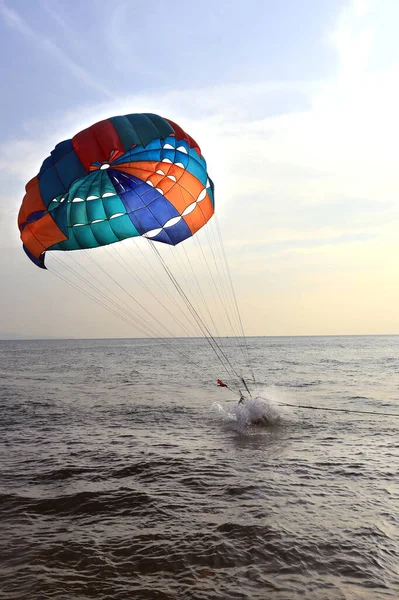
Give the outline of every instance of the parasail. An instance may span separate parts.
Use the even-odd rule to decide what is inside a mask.
[[[214,220],[214,185],[207,172],[206,162],[196,141],[174,122],[154,114],[145,113],[111,117],[90,126],[69,139],[59,143],[44,161],[37,176],[28,182],[18,217],[20,235],[26,255],[38,266],[51,271],[63,280],[146,336],[160,338],[203,337],[225,371],[229,387],[241,395],[242,384],[250,394],[243,373],[243,365],[250,365],[247,345],[218,224],[208,229]],[[158,264],[151,264],[149,257],[138,244],[134,249],[117,242],[137,242],[144,239]],[[109,250],[105,261],[96,259],[95,254],[87,251],[96,248],[100,252]],[[56,270],[47,264],[46,255],[48,251],[62,270]],[[179,343],[173,347],[187,361],[189,353]],[[207,237],[205,245],[201,244],[199,232],[205,231]],[[233,355],[241,352],[244,360],[235,362]],[[174,248],[171,256],[159,248]],[[208,272],[208,281],[201,283],[201,275]],[[184,246],[180,257],[175,247]],[[190,248],[187,244],[191,239],[195,245]],[[133,290],[129,286],[130,280],[134,282]],[[123,269],[118,280],[117,270]],[[149,296],[143,300],[143,291]]]
[[[18,219],[24,250],[34,263],[45,269],[45,252],[51,250],[72,250],[92,248],[110,244],[136,236],[142,236],[174,246],[196,233],[214,213],[213,184],[207,174],[206,163],[196,142],[175,123],[153,114],[132,114],[103,120],[80,132],[71,139],[60,142],[43,163],[38,175],[28,182]]]

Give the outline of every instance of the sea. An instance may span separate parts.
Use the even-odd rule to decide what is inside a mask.
[[[203,360],[205,340],[173,340],[181,352],[162,339],[37,340],[0,342],[0,600],[265,600],[399,600],[399,336],[346,336],[342,337],[255,337],[247,339],[250,371],[244,375],[252,396],[241,405],[232,390],[216,386],[215,375],[226,376],[215,360],[208,370]],[[259,414],[267,418],[256,425]]]

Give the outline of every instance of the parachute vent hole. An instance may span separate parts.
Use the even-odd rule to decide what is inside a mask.
[[[194,210],[197,205],[196,201],[187,207],[182,214],[182,216],[185,216],[189,214]]]
[[[206,196],[206,189],[204,188],[199,195],[197,199],[197,202],[199,202],[203,200]]]
[[[143,233],[143,237],[152,238],[159,234],[162,230],[162,228],[157,228],[159,229],[152,230],[144,234]]]
[[[180,221],[181,220],[181,216],[177,216],[169,220],[165,223],[163,227],[166,228],[170,227],[174,225]]]

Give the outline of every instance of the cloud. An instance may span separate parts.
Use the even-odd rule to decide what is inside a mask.
[[[59,140],[67,138],[93,122],[112,115],[133,112],[156,112],[176,120],[199,141],[207,160],[211,177],[215,180],[217,209],[240,296],[244,299],[244,313],[253,333],[298,333],[321,332],[327,314],[334,315],[332,329],[351,332],[351,318],[344,316],[340,294],[350,289],[350,309],[364,331],[390,326],[376,313],[384,303],[375,296],[385,280],[394,282],[399,275],[395,260],[399,250],[397,235],[399,186],[397,172],[397,155],[399,90],[396,85],[397,65],[377,70],[370,67],[378,32],[369,13],[376,4],[353,2],[344,12],[328,40],[339,54],[340,68],[333,78],[311,82],[264,82],[197,87],[196,89],[129,95],[25,125],[26,134],[0,147],[0,166],[5,187],[13,192],[0,197],[4,227],[9,240],[23,192],[23,184],[38,171],[40,164]],[[2,15],[26,37],[38,44],[37,34],[14,12],[0,4]],[[390,306],[399,301],[399,289],[392,282],[386,302]],[[270,323],[267,314],[272,314],[277,330]],[[334,306],[340,307],[343,326]],[[367,329],[368,317],[375,325]],[[12,244],[17,241],[16,229]],[[312,323],[312,311],[317,317]]]
[[[36,45],[52,58],[59,62],[63,66],[77,79],[109,98],[114,98],[114,96],[109,90],[99,83],[81,66],[71,59],[57,44],[47,37],[31,28],[29,24],[25,21],[17,11],[9,7],[1,0],[0,1],[0,15],[8,26],[16,30],[30,42]]]

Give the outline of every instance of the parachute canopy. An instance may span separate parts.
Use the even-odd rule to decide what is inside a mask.
[[[154,114],[143,113],[114,117],[101,121],[78,133],[71,139],[60,142],[43,163],[37,176],[27,183],[26,192],[19,212],[18,223],[25,252],[34,263],[43,268],[46,250],[74,250],[98,247],[136,236],[142,236],[167,244],[176,245],[197,232],[214,214],[214,186],[207,173],[206,162],[197,143],[174,122]]]

